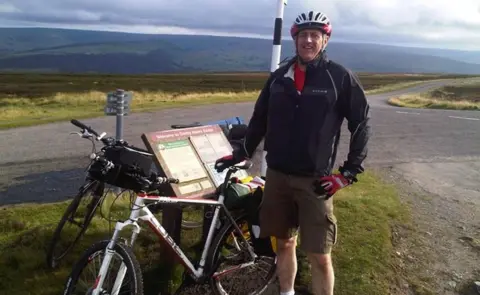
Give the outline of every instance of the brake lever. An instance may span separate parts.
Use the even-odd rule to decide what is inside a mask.
[[[86,129],[84,130],[83,131],[82,137],[85,138],[92,138],[93,136],[93,134],[89,133]]]
[[[69,135],[74,135],[75,134],[81,137],[82,137],[82,134],[79,132],[70,132]]]
[[[83,133],[77,132],[70,132],[69,135],[71,135],[75,134],[82,138],[86,138],[89,139],[93,137],[94,136],[87,131],[85,129]]]

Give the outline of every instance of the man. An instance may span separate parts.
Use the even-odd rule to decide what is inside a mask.
[[[244,148],[226,157],[217,160],[216,166],[219,171],[253,156],[254,151],[265,136],[266,161],[268,165],[264,197],[260,211],[261,237],[275,236],[277,240],[278,272],[281,295],[293,295],[297,268],[296,251],[296,231],[299,226],[301,239],[300,246],[307,254],[312,267],[312,290],[317,295],[333,295],[334,276],[331,258],[331,250],[337,239],[337,224],[333,209],[333,195],[340,189],[357,181],[356,175],[364,171],[362,164],[367,154],[367,143],[370,135],[369,108],[363,89],[355,74],[344,67],[328,59],[324,51],[331,36],[332,28],[328,17],[321,12],[310,11],[298,15],[290,31],[296,47],[296,56],[270,76],[257,101],[246,134]],[[348,157],[337,173],[332,175],[341,127],[344,117],[348,122],[348,128],[351,134]]]

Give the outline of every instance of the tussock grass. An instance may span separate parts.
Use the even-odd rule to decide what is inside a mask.
[[[102,116],[107,93],[119,88],[131,91],[134,95],[131,106],[131,112],[143,112],[172,107],[179,107],[189,105],[251,101],[256,99],[268,76],[268,73],[238,73],[147,75],[134,75],[42,74],[31,74],[0,74],[0,129],[34,125],[65,120],[75,117],[79,119]],[[367,93],[372,94],[404,88],[423,82],[444,78],[454,78],[462,76],[383,74],[359,73],[359,78]]]
[[[360,181],[354,185],[339,192],[334,198],[335,211],[338,221],[338,241],[333,253],[333,259],[336,272],[336,294],[341,295],[359,294],[380,295],[388,294],[389,289],[395,277],[395,263],[392,257],[392,226],[409,222],[409,212],[400,203],[395,188],[382,182],[371,171],[359,176]],[[98,240],[110,237],[109,224],[97,214],[86,234],[74,251],[68,255],[60,268],[54,271],[49,270],[45,264],[45,250],[55,226],[69,202],[60,202],[49,204],[27,204],[1,208],[0,221],[0,288],[5,294],[16,295],[30,294],[43,295],[60,293],[73,264],[87,247]],[[159,283],[162,279],[162,269],[159,263],[159,246],[156,236],[148,230],[143,230],[139,237],[135,251],[141,263],[145,278],[145,283],[149,294],[158,294]],[[189,230],[182,232],[182,245],[190,257],[194,257],[193,247],[199,240],[201,231]],[[310,279],[308,272],[308,264],[303,253],[299,252],[299,272],[297,284],[307,285]],[[128,199],[115,201],[110,218],[120,219],[127,216]],[[103,207],[104,216],[108,213],[112,200],[111,196]],[[180,265],[176,272],[177,278],[182,269]],[[157,218],[161,219],[161,214],[157,214]]]
[[[379,94],[392,91],[399,90],[420,85],[426,82],[430,82],[439,81],[443,79],[437,79],[439,80],[434,79],[436,80],[423,80],[417,81],[403,82],[388,84],[369,90],[365,90],[367,94]]]
[[[465,110],[480,110],[480,103],[476,103],[469,101],[464,100],[460,101],[447,101],[428,97],[424,97],[420,95],[403,95],[405,96],[395,97],[389,99],[389,104],[396,106],[412,108],[419,108],[442,109]]]
[[[96,117],[104,115],[104,107],[106,99],[106,94],[98,91],[92,91],[84,93],[57,93],[50,97],[45,97],[32,99],[24,98],[9,98],[1,99],[0,107],[2,114],[0,121],[0,129],[67,120],[73,117],[77,118]],[[229,92],[183,93],[171,93],[150,91],[152,92],[133,92],[133,98],[130,105],[131,113],[158,110],[163,108],[178,107],[189,105],[196,105],[227,102],[241,102],[255,100],[259,93],[255,91]]]
[[[414,108],[448,109],[463,110],[480,110],[480,81],[477,79],[470,80],[458,81],[456,83],[447,85],[440,88],[429,91],[425,93],[405,95],[389,99],[389,103],[396,106]]]

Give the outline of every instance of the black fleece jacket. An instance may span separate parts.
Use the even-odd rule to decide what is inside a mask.
[[[307,66],[304,88],[300,94],[296,89],[293,78],[293,65],[295,57],[270,75],[256,102],[251,120],[248,125],[243,152],[245,156],[251,158],[261,140],[265,138],[266,159],[268,167],[288,174],[308,176],[322,176],[331,174],[335,160],[341,128],[344,118],[348,120],[348,128],[351,134],[348,157],[339,171],[346,170],[354,175],[364,172],[362,164],[367,155],[367,144],[370,136],[369,113],[369,106],[361,83],[353,72],[337,63],[329,60],[324,53],[322,57]]]

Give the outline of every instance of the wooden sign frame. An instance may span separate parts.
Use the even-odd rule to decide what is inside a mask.
[[[192,198],[208,198],[212,196],[223,179],[225,172],[220,174],[213,169],[214,162],[219,158],[232,153],[232,148],[219,125],[207,125],[195,127],[167,130],[142,134],[141,138],[149,151],[155,156],[154,161],[164,176],[179,178],[181,183],[171,185],[173,192],[177,197]],[[245,176],[246,172],[242,171],[239,176]]]

